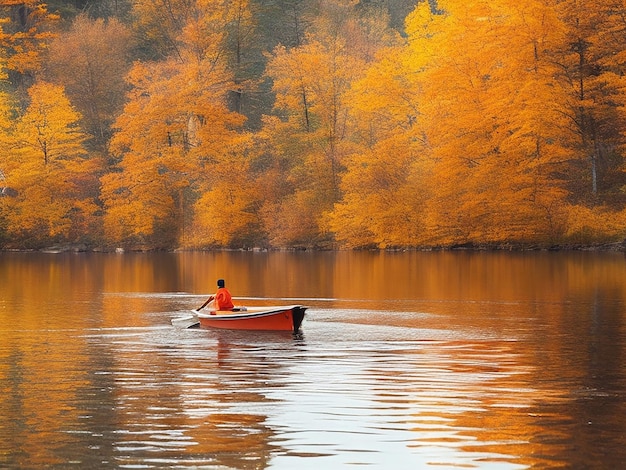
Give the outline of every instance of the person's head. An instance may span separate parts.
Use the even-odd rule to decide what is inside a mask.
[[[219,288],[223,288],[225,287],[225,283],[224,279],[219,279],[217,282],[218,289]]]

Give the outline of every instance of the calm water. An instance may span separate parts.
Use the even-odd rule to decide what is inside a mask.
[[[0,253],[0,468],[111,468],[324,469],[345,468],[432,469],[617,468],[626,466],[626,257],[622,254],[582,253],[235,253],[165,254],[70,254]],[[220,276],[226,279],[238,305],[274,305],[300,303],[309,306],[301,335],[176,329],[169,321],[202,304]]]

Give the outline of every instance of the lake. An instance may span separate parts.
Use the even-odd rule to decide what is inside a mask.
[[[70,468],[357,469],[475,468],[482,469],[568,468],[583,469],[623,468],[626,464],[626,258],[624,253],[558,252],[328,252],[60,253],[0,253],[0,469]],[[303,304],[309,307],[300,334],[174,328],[170,321],[203,304],[219,278],[224,278],[238,306]]]

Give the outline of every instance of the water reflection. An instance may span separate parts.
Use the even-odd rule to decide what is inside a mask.
[[[48,256],[33,254],[0,254],[0,464],[1,468],[199,468],[276,469],[366,466],[370,468],[617,468],[626,461],[625,296],[625,258],[611,254],[331,253],[216,253]],[[172,317],[203,302],[218,276],[227,278],[240,305],[299,301],[310,306],[300,337],[282,333],[177,330],[168,323]]]

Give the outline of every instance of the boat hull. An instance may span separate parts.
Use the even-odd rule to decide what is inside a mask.
[[[220,311],[204,313],[197,312],[198,319],[201,328],[212,328],[246,330],[291,331],[295,333],[299,331],[305,313],[306,307],[297,305],[285,307],[253,307],[249,308],[244,311]]]

